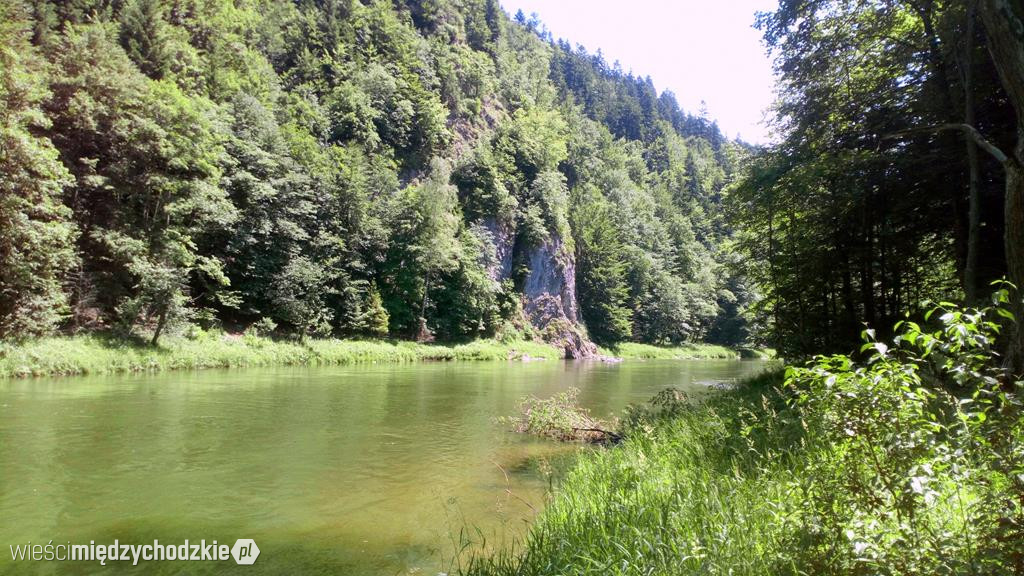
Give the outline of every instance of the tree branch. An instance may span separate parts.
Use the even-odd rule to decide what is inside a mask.
[[[601,433],[611,438],[615,442],[622,440],[622,436],[614,432],[598,428],[578,428],[574,427],[573,431]]]
[[[979,131],[969,124],[959,123],[951,123],[947,124],[923,127],[905,130],[884,136],[882,139],[896,139],[913,133],[926,132],[936,133],[948,131],[959,131],[965,134],[969,138],[974,141],[977,146],[990,154],[999,162],[1004,165],[1009,162],[1009,157],[1005,153],[992,143],[985,138]]]

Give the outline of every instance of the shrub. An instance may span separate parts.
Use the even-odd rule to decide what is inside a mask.
[[[926,321],[937,316],[938,326],[930,331],[911,321],[900,322],[892,346],[876,340],[873,330],[865,330],[863,352],[870,353],[866,362],[859,363],[846,356],[819,357],[807,367],[788,369],[787,382],[812,444],[806,479],[798,488],[808,508],[815,511],[805,529],[793,535],[793,544],[803,551],[802,564],[819,572],[919,574],[946,573],[1020,573],[1024,542],[1024,440],[1019,398],[1020,384],[1006,381],[994,348],[1008,299],[1006,290],[999,290],[989,308],[966,310],[945,302],[926,315]]]
[[[520,402],[520,415],[506,420],[517,433],[531,434],[566,441],[582,441],[598,443],[619,440],[619,435],[610,431],[608,425],[590,416],[587,410],[578,405],[579,388],[571,388],[566,391],[545,399],[529,396]]]

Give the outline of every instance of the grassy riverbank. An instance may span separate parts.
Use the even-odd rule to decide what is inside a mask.
[[[657,424],[647,433],[629,435],[621,445],[583,455],[561,485],[552,501],[540,515],[523,547],[488,557],[475,557],[458,571],[464,575],[495,576],[558,574],[775,574],[775,566],[757,551],[784,533],[789,506],[775,507],[790,500],[786,494],[789,478],[800,469],[794,459],[782,459],[764,469],[757,455],[746,451],[739,414],[759,405],[760,392],[775,384],[781,375],[773,374],[744,385],[741,389],[722,393],[703,405],[687,410]]]
[[[757,350],[749,348],[735,349],[713,344],[692,343],[675,346],[658,346],[647,344],[627,342],[612,346],[600,348],[601,354],[626,359],[675,359],[684,360],[725,359],[755,358],[760,359],[769,359],[775,357],[774,350]]]
[[[899,446],[875,446],[879,461],[862,459],[841,442],[810,438],[798,416],[772,388],[783,379],[777,372],[713,398],[705,405],[686,407],[670,417],[641,424],[644,433],[631,433],[621,445],[583,455],[534,524],[525,544],[504,553],[472,558],[453,571],[465,576],[644,575],[732,574],[736,575],[1002,573],[1024,554],[1019,524],[1023,506],[1012,498],[1014,471],[1009,462],[1004,471],[976,460],[970,443],[957,438],[939,445],[969,453],[957,455],[967,467],[955,471],[939,469],[936,459],[921,456],[927,449],[903,448],[918,451],[916,463],[905,469]],[[1024,446],[1018,425],[1017,447]],[[874,498],[871,506],[857,505]]]
[[[316,339],[285,341],[251,335],[231,335],[220,333],[203,333],[193,338],[165,338],[157,348],[138,341],[95,336],[52,337],[15,344],[0,343],[0,378],[65,375],[104,374],[171,370],[300,365],[334,365],[379,362],[478,360],[559,359],[563,356],[561,350],[543,343],[531,341],[503,342],[487,339],[458,344],[425,344],[407,341]],[[741,355],[737,351],[715,345],[695,344],[672,348],[626,343],[611,349],[601,349],[602,354],[630,359],[738,359]]]
[[[1001,359],[993,347],[1001,314],[989,309],[964,312],[947,306],[938,315],[938,329],[924,332],[915,322],[901,323],[897,339],[884,345],[865,332],[867,358],[819,357],[813,365],[767,374],[694,404],[676,391],[660,394],[648,407],[627,412],[622,421],[622,444],[582,455],[518,549],[467,560],[455,570],[466,576],[730,574],[734,575],[873,574],[1024,574],[1024,414],[1020,400],[1024,382],[1002,382]]]
[[[493,340],[480,340],[463,344],[446,345],[396,341],[371,341],[320,339],[297,342],[281,341],[249,335],[205,334],[193,339],[181,338],[165,339],[158,348],[135,342],[94,336],[60,337],[47,338],[16,345],[0,343],[0,378],[58,375],[103,374],[169,370],[299,365],[331,365],[382,362],[441,361],[458,360],[501,360],[529,358],[557,359],[561,357],[561,351],[545,344],[528,341],[504,343]]]

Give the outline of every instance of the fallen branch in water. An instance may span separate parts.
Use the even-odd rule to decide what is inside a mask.
[[[513,430],[520,433],[537,435],[561,441],[573,441],[594,443],[617,442],[622,439],[621,435],[608,430],[609,425],[590,416],[587,410],[579,406],[577,399],[579,390],[574,388],[563,393],[544,399],[533,397],[525,398],[520,404],[520,416],[502,419],[511,425]]]
[[[622,440],[622,436],[614,432],[606,430],[599,428],[573,428],[574,431],[585,432],[591,432],[600,433],[606,435],[612,439],[612,441],[617,442]]]
[[[512,492],[511,485],[508,475],[504,467],[503,467],[496,461],[492,459],[492,463],[503,473],[506,484],[505,493],[526,505],[535,514],[537,513],[537,509],[525,499]]]

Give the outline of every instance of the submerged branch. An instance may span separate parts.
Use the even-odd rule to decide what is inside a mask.
[[[610,438],[614,441],[619,441],[624,437],[614,432],[599,428],[573,428],[574,431],[581,432],[592,432],[604,434]]]
[[[520,404],[520,415],[502,420],[510,424],[514,432],[545,437],[561,441],[569,441],[595,443],[620,442],[623,436],[609,430],[610,425],[590,416],[587,410],[579,406],[577,399],[579,390],[574,388],[546,399],[527,397]]]

